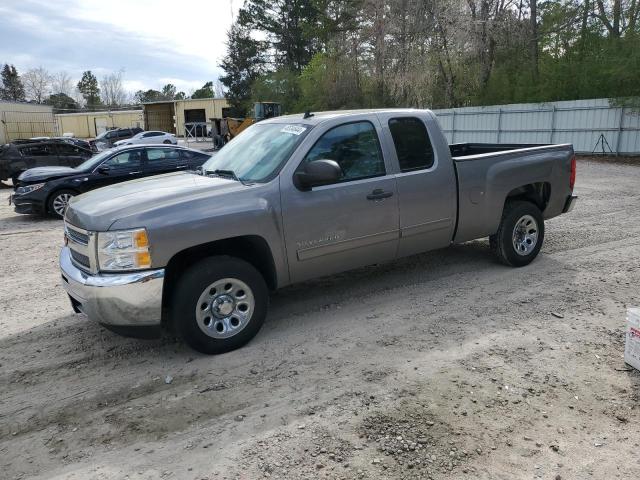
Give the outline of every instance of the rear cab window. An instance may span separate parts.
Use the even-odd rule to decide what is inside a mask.
[[[391,118],[388,123],[396,151],[401,172],[408,172],[427,169],[431,168],[434,163],[434,151],[424,122],[418,118],[414,117]]]

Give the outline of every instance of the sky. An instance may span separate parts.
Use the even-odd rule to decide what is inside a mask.
[[[218,66],[225,53],[226,33],[244,0],[189,0],[185,1],[155,0],[1,0],[0,5],[0,65],[5,63],[14,64],[20,73],[41,66],[52,72],[66,71],[77,82],[84,70],[91,70],[99,80],[106,74],[123,70],[124,88],[132,93],[141,89],[159,89],[168,82],[187,93],[201,87],[206,81],[215,81],[222,72]]]

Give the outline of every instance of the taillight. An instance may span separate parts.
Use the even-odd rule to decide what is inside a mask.
[[[569,184],[571,190],[575,189],[574,188],[576,176],[576,159],[575,155],[574,155],[571,160],[571,166]]]

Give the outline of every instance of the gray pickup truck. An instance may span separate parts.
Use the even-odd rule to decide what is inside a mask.
[[[566,213],[574,206],[575,156],[571,145],[448,144],[432,111],[403,109],[329,112],[272,118],[253,125],[208,160],[200,172],[182,172],[135,180],[92,191],[72,199],[65,216],[65,246],[59,255],[63,282],[75,312],[82,312],[118,333],[140,335],[170,328],[195,349],[205,353],[219,353],[238,348],[255,336],[266,317],[270,290],[317,277],[395,259],[487,236],[500,262],[516,267],[526,266],[537,256],[544,239],[544,220]]]

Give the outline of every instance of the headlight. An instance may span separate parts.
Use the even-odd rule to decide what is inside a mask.
[[[31,185],[18,187],[16,190],[16,194],[19,195],[30,193],[37,190],[41,188],[46,184],[44,183],[38,183],[40,184],[35,184]]]
[[[143,227],[142,229],[116,231],[108,232],[99,232],[97,238],[98,261],[100,271],[106,271],[139,270],[151,267],[151,259],[149,249],[149,244],[146,231]]]

